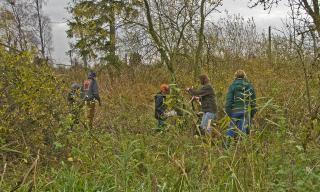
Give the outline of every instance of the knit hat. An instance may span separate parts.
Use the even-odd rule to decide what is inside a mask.
[[[81,88],[81,85],[77,83],[73,83],[71,86],[72,91],[73,90],[76,90]]]
[[[94,71],[90,71],[88,74],[88,78],[95,78],[96,77],[96,73]]]

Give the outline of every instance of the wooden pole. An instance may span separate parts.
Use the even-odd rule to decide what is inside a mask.
[[[268,58],[270,65],[272,62],[272,43],[271,45],[272,41],[271,30],[271,26],[269,26],[268,33]]]

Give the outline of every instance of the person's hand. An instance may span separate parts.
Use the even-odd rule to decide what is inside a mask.
[[[177,116],[177,112],[174,110],[170,111],[165,113],[165,117],[168,117]]]
[[[191,91],[192,87],[191,88],[189,87],[185,89],[187,90],[185,91],[190,92],[190,89]]]

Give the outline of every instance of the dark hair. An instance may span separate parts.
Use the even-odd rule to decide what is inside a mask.
[[[203,74],[204,75],[200,75],[199,78],[201,84],[204,85],[208,83],[209,83],[209,79],[208,76]]]

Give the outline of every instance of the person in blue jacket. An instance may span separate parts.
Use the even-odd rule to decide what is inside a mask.
[[[161,130],[165,127],[165,123],[166,117],[165,112],[167,108],[166,104],[165,103],[166,95],[169,94],[170,90],[169,85],[165,84],[162,84],[160,87],[160,92],[158,92],[155,96],[155,117],[157,120],[158,121],[157,130]]]

